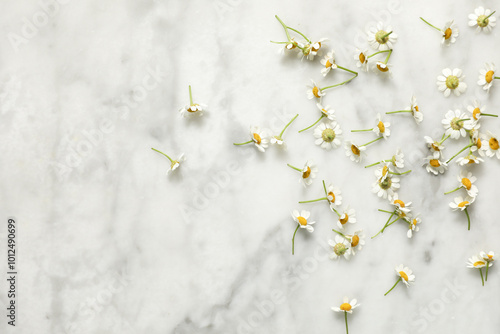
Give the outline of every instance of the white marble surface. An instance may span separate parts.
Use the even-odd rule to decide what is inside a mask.
[[[349,318],[350,333],[494,333],[500,324],[499,272],[494,266],[484,288],[477,272],[466,268],[467,258],[481,250],[499,251],[497,217],[499,160],[490,159],[472,170],[478,177],[479,197],[471,210],[472,230],[467,232],[465,214],[450,211],[444,191],[454,188],[459,168],[454,163],[446,174],[434,178],[420,165],[427,152],[422,136],[442,136],[441,119],[448,109],[464,108],[475,97],[489,106],[489,112],[498,113],[500,90],[494,86],[488,96],[476,84],[478,72],[486,61],[499,63],[498,26],[490,35],[478,34],[467,26],[467,16],[480,4],[497,10],[497,2],[484,0],[432,1],[259,1],[228,0],[206,1],[61,1],[45,21],[39,1],[1,1],[0,77],[1,217],[15,216],[19,225],[19,288],[17,328],[10,328],[2,314],[1,333],[343,333],[344,317],[330,310],[346,295],[362,303]],[[286,37],[274,14],[314,39],[329,38],[326,48],[335,48],[338,63],[354,70],[353,50],[367,46],[364,29],[378,21],[390,22],[399,36],[392,58],[393,77],[385,80],[372,73],[362,73],[348,85],[329,91],[323,102],[335,108],[345,137],[361,143],[375,137],[371,134],[351,134],[349,130],[370,127],[377,113],[405,108],[414,93],[426,118],[419,127],[408,116],[390,116],[392,136],[369,147],[366,163],[389,157],[401,146],[412,174],[402,177],[400,195],[412,201],[423,220],[420,231],[409,241],[405,226],[396,224],[368,243],[351,261],[329,261],[324,244],[333,236],[335,217],[324,203],[298,205],[298,201],[322,196],[321,179],[333,182],[343,191],[343,202],[357,209],[358,224],[370,237],[381,228],[387,216],[376,209],[389,209],[388,203],[371,193],[374,172],[350,161],[341,148],[327,152],[315,145],[312,131],[296,133],[317,118],[315,104],[305,96],[305,86],[311,78],[322,84],[349,77],[340,72],[323,80],[318,57],[313,63],[279,55],[272,41]],[[252,147],[235,147],[231,143],[247,140],[250,124],[278,130],[296,113],[301,114],[284,135],[289,148],[285,153],[272,146],[264,155]],[[469,88],[464,96],[445,98],[436,88],[435,79],[444,67],[463,68]],[[297,233],[295,256],[290,255],[291,239],[295,226],[289,214],[292,209],[309,209],[317,223],[313,234]],[[454,18],[461,29],[457,42],[448,48],[441,48],[439,34],[419,20],[419,15],[439,26]],[[209,111],[200,119],[180,119],[177,109],[188,103],[187,85],[192,84],[195,100],[209,105]],[[299,183],[299,175],[285,164],[301,165],[310,157],[320,166],[317,180],[305,190]],[[382,294],[396,281],[394,266],[402,263],[414,269],[417,283],[409,289],[399,286],[386,297]],[[188,161],[167,178],[168,160],[150,150],[151,146],[175,155],[185,152]],[[481,128],[500,132],[500,121],[488,118]],[[5,279],[1,279],[0,306],[7,306]],[[466,144],[448,143],[448,157]],[[5,254],[6,229],[1,224],[1,254]],[[38,20],[39,27],[30,30],[26,21]],[[12,33],[22,38],[12,42]]]

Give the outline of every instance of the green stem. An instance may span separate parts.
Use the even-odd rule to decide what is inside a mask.
[[[371,131],[374,129],[372,128],[370,129],[355,130],[351,130],[351,132],[366,132]]]
[[[233,143],[233,145],[245,145],[253,142],[253,140],[251,140],[246,142],[240,143]]]
[[[413,170],[409,170],[407,171],[399,173],[390,171],[389,172],[390,174],[397,175],[403,175],[411,172]]]
[[[195,104],[193,103],[192,92],[191,87],[189,84],[189,91],[190,105],[191,105]]]
[[[482,281],[482,286],[484,286],[484,280],[482,270],[482,268],[479,268],[480,273]]]
[[[337,68],[351,73],[356,75],[357,77],[358,73],[358,72],[345,68],[341,66],[337,65]]]
[[[498,117],[498,115],[494,114],[481,113],[480,115],[483,116]]]
[[[382,233],[385,228],[394,215],[395,213],[396,212],[392,212],[391,215],[384,226],[377,234],[370,238],[372,239],[379,235],[381,233]],[[380,210],[379,208],[379,211],[383,211],[384,210]],[[384,211],[384,212],[388,212],[386,211]]]
[[[299,34],[303,37],[305,38],[308,43],[312,43],[311,42],[304,34],[297,30],[293,28],[287,26],[287,28]]]
[[[393,32],[394,31],[391,31],[387,33],[380,38],[383,40],[387,37],[391,35]]]
[[[287,44],[291,42],[282,42],[270,41],[271,43],[278,44]]]
[[[343,233],[334,229],[331,230],[335,232],[338,234],[348,240],[350,240],[350,239],[346,237]]]
[[[276,15],[275,16],[276,18],[280,23],[284,29],[287,36],[289,43],[291,40],[291,39],[287,29],[288,28],[280,18]]]
[[[483,21],[483,22],[487,19],[491,17],[492,15],[496,13],[496,10],[494,11],[489,15],[486,17],[485,18]]]
[[[384,295],[385,296],[392,291],[401,280],[401,276],[392,287],[392,288],[387,291]]]
[[[381,163],[382,162],[378,162],[365,166],[365,168],[371,167],[377,165]]]
[[[284,127],[279,136],[281,138],[283,134],[287,128],[299,115],[298,113],[296,116],[292,118],[290,122]]]
[[[289,164],[286,165],[289,166],[291,168],[300,172],[302,172],[302,169],[295,167]]]
[[[421,17],[420,18],[420,19],[430,26],[437,30],[441,32],[442,30],[431,24],[427,21]]]
[[[322,197],[324,198],[315,199],[315,200],[299,201],[300,204],[307,203],[317,202],[323,200],[328,200],[327,197]]]
[[[171,163],[174,163],[173,159],[171,158],[166,154],[156,149],[152,148],[151,149],[163,155],[169,159]]]
[[[390,49],[388,54],[384,62],[384,64],[388,64],[387,63],[391,55],[393,50],[391,49]]]
[[[330,208],[337,214],[340,219],[341,215],[334,207],[330,205]]]
[[[347,313],[348,312],[344,311],[345,317],[346,330],[346,334],[348,334],[348,324],[347,317]]]
[[[466,214],[468,221],[468,230],[470,230],[470,218],[467,208],[464,209],[464,210]]]
[[[365,146],[366,146],[381,139],[383,139],[383,137],[378,137],[378,138],[371,141],[365,144],[361,145],[360,146],[360,147]]]
[[[500,77],[495,76],[494,79],[500,79]]]
[[[488,276],[489,262],[490,261],[487,261],[486,266],[485,281],[487,281]]]
[[[465,147],[462,149],[447,161],[445,162],[448,163],[451,161],[457,156],[465,150],[470,147],[474,145],[473,144],[469,144],[469,145]]]
[[[324,87],[319,89],[322,91],[339,86],[343,85],[349,82],[358,76],[358,73],[345,69],[346,70],[350,72],[356,73],[355,74],[355,75],[349,79],[341,83],[330,86]],[[344,69],[343,67],[342,69]]]
[[[443,134],[443,137],[441,141],[439,143],[440,145],[449,138],[450,138],[451,135],[446,136],[446,138],[444,135],[446,134]]]
[[[299,131],[298,132],[300,133],[307,130],[311,128],[319,122],[320,122],[320,120],[324,117],[326,116],[323,113],[320,118],[315,122],[311,125]]]
[[[378,54],[385,53],[389,52],[391,50],[382,50],[384,51],[379,51],[374,53],[371,55],[367,56],[367,58],[370,58]]]
[[[378,210],[378,211],[383,212],[394,214],[395,214],[395,211],[392,212],[390,211],[379,209]]]
[[[322,182],[324,190],[326,196],[328,196],[327,190],[326,187],[325,182],[323,179]]]
[[[388,224],[386,224],[386,227],[385,225],[381,232],[383,233],[385,229],[396,222],[401,218],[399,216],[398,218]]]
[[[462,188],[461,186],[459,187],[458,187],[455,189],[444,193],[444,195],[446,195],[454,192]]]
[[[413,112],[410,110],[397,110],[399,111],[386,112],[386,114],[392,114],[406,112]]]
[[[294,240],[297,230],[299,229],[300,225],[297,225],[297,228],[296,228],[292,238],[292,255],[294,255]]]

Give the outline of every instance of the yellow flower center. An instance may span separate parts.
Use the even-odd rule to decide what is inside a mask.
[[[315,44],[313,45],[311,49],[313,50],[311,51],[317,52],[321,47],[321,42],[317,42],[318,46],[316,49]]]
[[[477,120],[478,120],[477,116],[480,115],[481,111],[480,112],[480,108],[476,108],[474,109],[472,114],[474,119]]]
[[[198,104],[194,104],[190,106],[187,110],[189,112],[196,112],[197,110],[197,108]]]
[[[385,126],[383,122],[381,121],[379,121],[377,125],[378,128],[381,133],[384,133],[385,131]]]
[[[339,220],[342,225],[346,224],[348,222],[349,216],[347,214],[343,214],[343,215]],[[342,218],[343,217],[345,218]]]
[[[349,303],[343,303],[342,305],[341,303],[340,309],[343,311],[349,311],[353,308],[352,307]]]
[[[460,202],[457,206],[461,208],[462,208],[469,204],[469,202],[467,201],[462,201],[464,202]]]
[[[254,140],[257,144],[261,144],[261,138],[259,134],[255,133],[253,133],[253,136]]]
[[[479,150],[482,146],[482,143],[479,137],[476,142],[476,145]]]
[[[488,19],[486,15],[480,15],[479,17],[478,15],[477,22],[478,26],[483,28],[487,26],[489,23],[489,17]]]
[[[322,133],[322,137],[323,141],[327,142],[331,142],[335,139],[336,135],[333,129],[329,128],[326,128]]]
[[[469,159],[468,164],[472,164],[476,162],[474,159],[470,158]]]
[[[318,87],[314,86],[316,87],[313,87],[312,92],[315,97],[320,98],[321,96],[319,94],[320,91]]]
[[[389,69],[387,65],[382,63],[377,63],[377,65],[376,65],[378,70],[382,72],[387,72]]]
[[[455,89],[457,88],[459,84],[459,80],[457,76],[451,75],[446,78],[446,84],[447,88],[451,89]]]
[[[379,184],[380,188],[386,190],[390,188],[392,184],[392,181],[390,177],[387,177],[382,181],[379,180]]]
[[[398,200],[394,200],[394,204],[399,204],[400,207],[403,208],[405,207],[405,203],[401,200],[397,199]]]
[[[473,263],[474,267],[481,266],[485,265],[485,262],[481,261],[477,261]]]
[[[491,139],[490,137],[489,143],[489,147],[493,150],[498,150],[499,148],[499,143],[497,139],[493,137]]]
[[[462,178],[461,182],[465,187],[468,190],[470,190],[472,185],[471,181],[467,178]]]
[[[447,40],[451,37],[452,33],[452,29],[451,28],[447,28],[444,33],[444,37],[446,41]]]
[[[441,166],[439,160],[435,159],[431,159],[429,162],[432,167],[437,167]]]
[[[414,107],[415,111],[419,112],[419,108],[420,107],[416,106]]]
[[[332,65],[333,64],[329,61],[331,60],[327,60],[325,66],[327,68],[331,67]]]
[[[330,200],[330,202],[334,203],[336,198],[335,199],[335,194],[333,192],[329,192],[328,195],[329,196],[333,199]]]
[[[416,226],[418,222],[417,219],[413,219],[412,223],[415,227]]]
[[[437,146],[436,143],[437,142],[433,143],[432,142],[431,147],[436,151],[440,151],[438,144]]]
[[[351,150],[353,154],[358,156],[360,155],[360,151],[358,147],[356,145],[352,144],[351,146]]]
[[[491,83],[491,82],[493,79],[494,75],[494,71],[491,70],[487,72],[485,76],[485,79],[487,83]]]
[[[362,63],[360,64],[364,64],[366,60],[366,57],[364,53],[360,53],[359,56],[359,61]]]
[[[491,260],[493,257],[493,255],[487,254],[487,257]]]
[[[341,243],[337,243],[333,248],[334,251],[337,256],[340,256],[344,254],[347,250],[347,248],[345,244]]]
[[[303,218],[305,217],[300,216],[297,218],[300,225],[305,226],[307,225],[307,219]]]
[[[375,35],[375,38],[378,43],[381,44],[385,44],[389,40],[389,36],[385,36],[387,35],[387,32],[383,30],[379,30]]]
[[[400,271],[399,274],[403,280],[404,279],[406,281],[408,281],[408,277],[406,273],[404,271]]]
[[[311,170],[309,166],[308,165],[306,171],[304,171],[302,175],[303,179],[305,179],[309,177],[311,173]]]
[[[359,237],[358,235],[354,235],[351,240],[351,247],[356,247],[359,243],[360,238]]]

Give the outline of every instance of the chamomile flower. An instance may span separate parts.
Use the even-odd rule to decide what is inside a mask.
[[[389,176],[390,168],[389,169],[389,164],[385,163],[381,166],[382,167],[376,169],[374,172],[375,175],[377,179],[382,180],[383,180]]]
[[[455,43],[456,40],[459,34],[459,30],[457,26],[454,22],[453,20],[448,22],[447,22],[442,30],[443,33],[442,38],[441,44],[449,46],[451,44]]]
[[[480,257],[487,262],[490,262],[490,267],[495,259],[494,258],[494,253],[495,252],[491,251],[487,253],[483,251],[480,252]]]
[[[306,55],[309,60],[313,60],[315,56],[320,55],[321,55],[321,49],[323,45],[324,42],[328,40],[329,39],[323,38],[319,40],[319,41],[311,43],[305,46],[303,52],[303,53],[305,57]]]
[[[388,139],[386,138],[390,136],[390,131],[389,126],[390,128],[390,122],[383,122],[380,112],[378,115],[377,113],[377,118],[376,122],[377,122],[376,126],[374,127],[372,131],[379,136],[384,137],[384,139]]]
[[[190,87],[189,85],[189,92],[190,104],[185,106],[180,109],[179,110],[182,116],[186,117],[197,116],[202,116],[207,107],[205,104],[201,104],[195,103],[193,102],[191,85]]]
[[[495,27],[496,23],[496,17],[492,15],[495,13],[488,9],[484,10],[484,7],[480,6],[473,11],[475,12],[468,15],[469,20],[468,24],[471,28],[477,26],[476,32],[484,31],[482,32],[489,33]]]
[[[321,90],[312,79],[311,81],[312,85],[307,85],[308,88],[306,92],[307,94],[308,99],[312,99],[316,98],[321,99],[321,97],[325,95],[325,93],[321,91]]]
[[[413,232],[418,232],[419,230],[419,226],[417,225],[421,224],[421,219],[418,217],[413,218],[407,219],[408,225],[409,223],[409,228],[407,233],[407,237],[410,238],[412,238],[413,234]]]
[[[482,162],[484,162],[484,159],[480,158],[475,155],[471,153],[469,153],[469,154],[463,157],[458,158],[457,163],[461,166],[463,166],[469,164],[479,164]]]
[[[391,65],[381,61],[377,61],[374,65],[373,67],[373,71],[376,73],[383,74],[390,74]]]
[[[353,300],[349,301],[348,297],[344,297],[343,300],[342,304],[338,307],[332,307],[331,309],[335,312],[344,312],[352,314],[353,310],[354,309],[361,305],[359,304],[358,304],[356,299],[351,299]]]
[[[445,118],[442,121],[443,126],[446,131],[445,134],[447,137],[448,135],[453,139],[458,139],[467,135],[465,121],[470,119],[465,114],[458,109],[454,111],[450,110],[445,114]]]
[[[356,55],[355,53],[354,58],[357,62],[356,61],[356,66],[366,72],[368,71],[369,64],[368,61],[368,50],[364,50],[356,49]]]
[[[299,115],[297,113],[284,127],[280,133],[279,135],[272,136],[270,140],[270,143],[274,145],[276,145],[286,150],[286,144],[283,139],[282,137],[285,131],[290,125]]]
[[[471,121],[479,121],[481,117],[481,114],[485,112],[486,110],[486,106],[481,106],[481,104],[478,100],[474,100],[472,105],[468,105],[467,107],[467,111],[468,111],[471,113],[472,117]]]
[[[350,161],[358,162],[362,161],[364,154],[365,156],[366,146],[359,146],[350,141],[346,141],[345,143],[346,155],[348,157],[352,160]]]
[[[494,263],[491,263],[482,257],[480,256],[475,255],[468,259],[467,266],[467,268],[478,269],[480,273],[483,287],[485,281],[483,277],[482,268],[486,267],[486,272],[487,274],[489,267]]]
[[[346,226],[347,223],[353,224],[356,223],[356,211],[348,206],[347,207],[342,213],[339,217],[339,218],[337,222],[337,226],[342,229]]]
[[[321,71],[324,77],[325,76],[332,70],[337,68],[337,64],[335,62],[335,54],[333,50],[329,52],[325,56],[320,62],[324,67]]]
[[[398,148],[395,155],[394,154],[391,160],[392,165],[397,168],[404,168],[404,155],[400,149]]]
[[[424,137],[424,138],[429,149],[433,155],[433,156],[435,159],[439,159],[442,155],[442,150],[444,150],[444,145],[442,145],[442,142],[438,142],[433,140],[431,137],[427,136]]]
[[[440,160],[440,158],[437,158],[433,156],[429,156],[424,159],[427,172],[437,175],[440,173],[444,173],[448,168],[448,166],[446,162]]]
[[[330,259],[335,260],[343,256],[346,260],[348,260],[350,256],[350,252],[348,251],[350,247],[350,242],[345,238],[339,235],[336,235],[334,239],[335,240],[330,240],[328,241],[329,245],[333,248],[333,253],[330,254]]]
[[[326,150],[330,150],[330,149],[339,147],[341,144],[340,136],[343,132],[337,122],[334,121],[326,123],[322,123],[315,128],[314,133],[315,140],[315,144]]]
[[[328,184],[330,185],[326,188],[327,198],[328,201],[331,207],[333,205],[338,206],[342,204],[342,197],[340,188],[336,187],[332,184]]]
[[[482,149],[484,149],[486,156],[491,157],[495,157],[499,159],[500,159],[499,138],[490,132],[489,131],[483,136],[483,140],[484,144],[482,145]]]
[[[348,251],[353,257],[356,253],[356,252],[361,250],[365,244],[365,235],[363,231],[364,230],[357,230],[359,231],[355,231],[352,235],[346,235],[346,237],[350,242],[350,247]]]
[[[467,207],[473,203],[475,199],[474,197],[466,196],[466,198],[461,197],[463,196],[457,196],[459,197],[455,197],[453,202],[449,203],[449,205],[452,209],[454,211],[458,210],[463,211],[467,209]]]
[[[329,106],[330,105],[326,106],[326,107],[319,103],[316,104],[316,105],[319,110],[320,110],[323,116],[327,118],[331,121],[335,121],[336,119],[335,112],[336,111]]]
[[[473,176],[471,172],[462,170],[458,176],[457,175],[457,179],[460,183],[460,188],[464,188],[467,192],[467,194],[471,197],[476,197],[478,193],[478,189],[476,185],[474,185],[474,182],[478,179],[474,176]]]
[[[413,95],[410,101],[410,109],[413,117],[416,123],[419,124],[423,121],[423,113],[420,111],[418,106],[417,103],[416,97]]]
[[[459,96],[466,91],[467,87],[466,83],[464,81],[465,77],[461,69],[456,68],[452,70],[448,68],[443,69],[442,74],[437,77],[437,81],[436,83],[438,87],[439,91],[443,92],[444,96],[448,97],[452,91],[456,96]]]
[[[183,152],[177,159],[172,159],[171,157],[164,153],[156,149],[152,148],[151,147],[152,150],[157,152],[163,155],[169,159],[170,163],[170,167],[167,171],[166,174],[168,175],[174,171],[179,167],[181,162],[185,161],[185,156]]]
[[[411,212],[411,206],[412,202],[406,202],[406,203],[400,199],[399,200],[399,196],[396,192],[390,199],[391,204],[396,207],[396,213],[400,218],[404,218],[405,217]]]
[[[496,67],[494,63],[486,63],[484,67],[479,71],[479,75],[477,85],[482,86],[483,90],[485,90],[489,92],[489,90],[493,84],[495,78]]]
[[[311,160],[307,160],[302,170],[302,175],[301,180],[305,186],[312,184],[313,180],[316,176],[316,174],[318,171],[318,169],[315,163]]]
[[[256,126],[251,126],[250,131],[250,135],[253,142],[259,151],[264,152],[265,152],[265,150],[269,145],[269,140],[265,131],[260,128]]]
[[[415,274],[414,276],[412,270],[402,264],[395,267],[395,270],[398,276],[398,280],[396,282],[384,295],[385,296],[393,290],[401,281],[408,287],[409,287],[411,283],[413,283],[415,279]]]
[[[300,211],[300,212],[297,210],[293,210],[291,214],[291,215],[293,219],[297,224],[297,226],[293,235],[292,242],[292,256],[294,253],[294,240],[296,233],[299,228],[305,229],[310,233],[314,232],[314,228],[312,225],[316,224],[315,223],[314,221],[309,220],[310,216],[310,212],[305,210]]]
[[[385,199],[390,198],[392,198],[397,190],[400,188],[400,183],[399,185],[400,179],[397,177],[393,177],[388,175],[384,178],[380,178],[373,184],[372,188],[372,192],[377,194],[378,197],[381,197]]]
[[[397,40],[397,34],[393,32],[392,26],[386,26],[381,22],[379,22],[376,27],[372,27],[367,31],[368,37],[368,41],[370,45],[373,49],[380,50],[380,51],[392,49],[394,44]]]

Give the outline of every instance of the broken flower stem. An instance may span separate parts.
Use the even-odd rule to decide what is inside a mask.
[[[163,155],[169,159],[171,163],[174,163],[173,159],[172,159],[166,154],[156,149],[152,148],[151,149]]]

